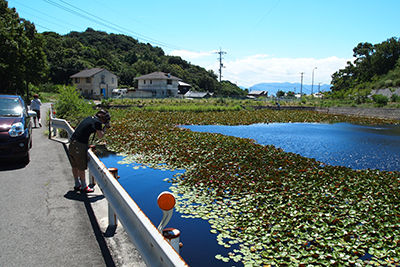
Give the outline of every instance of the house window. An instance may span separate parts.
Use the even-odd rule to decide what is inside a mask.
[[[152,84],[152,80],[150,80],[150,84]]]
[[[146,84],[146,80],[143,80],[143,84]]]
[[[167,80],[167,84],[170,85],[172,85],[172,80]]]
[[[79,83],[80,81],[80,79],[79,78],[75,78],[75,83]]]
[[[101,75],[101,83],[105,83],[105,75]]]
[[[86,78],[86,83],[91,83],[91,78],[89,77]]]
[[[112,79],[112,84],[114,84],[114,76]]]

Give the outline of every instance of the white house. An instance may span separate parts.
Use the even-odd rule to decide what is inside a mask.
[[[149,74],[134,78],[138,81],[138,91],[142,91],[151,92],[152,97],[176,97],[178,93],[179,82],[181,79],[171,75],[169,73],[159,72],[154,72]]]
[[[112,97],[112,91],[118,87],[118,77],[112,73],[105,69],[99,68],[93,68],[91,69],[87,69],[70,76],[74,85],[75,85],[78,90],[84,97],[98,99]]]

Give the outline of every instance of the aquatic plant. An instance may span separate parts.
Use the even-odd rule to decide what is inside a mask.
[[[201,124],[223,124],[227,125],[278,122],[346,122],[375,124],[394,123],[394,121],[341,116],[302,111],[245,110],[218,112],[163,112],[128,110],[113,110],[112,128],[106,140],[108,149],[135,156],[135,160],[155,166],[159,163],[166,163],[169,168],[185,168],[185,174],[171,179],[171,188],[178,197],[177,210],[185,216],[208,220],[219,244],[228,249],[226,255],[215,255],[218,260],[238,262],[251,265],[356,265],[373,264],[394,266],[400,262],[400,173],[374,170],[353,170],[348,168],[332,166],[269,146],[258,145],[253,140],[208,133],[191,132],[176,125]]]

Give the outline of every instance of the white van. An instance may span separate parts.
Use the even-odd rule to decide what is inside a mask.
[[[122,98],[126,96],[128,91],[128,89],[113,89],[112,92],[112,97],[115,98]]]

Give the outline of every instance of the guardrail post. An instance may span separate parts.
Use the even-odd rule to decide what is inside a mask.
[[[161,232],[164,237],[168,240],[171,245],[176,251],[178,254],[182,244],[180,241],[180,230],[173,228],[164,228],[168,223],[172,217],[173,209],[176,203],[176,200],[173,194],[165,191],[160,194],[157,199],[158,204],[163,213],[163,217],[157,229]]]
[[[118,219],[115,213],[110,204],[109,202],[108,205],[108,218],[109,226],[117,226],[118,224]],[[119,178],[118,173],[118,169],[116,168],[108,168],[108,171],[112,174],[114,178],[118,180]]]
[[[52,103],[50,107],[49,122],[49,140],[51,137],[51,135],[56,136],[57,136],[57,129],[56,127],[52,127],[52,119],[55,118],[56,118],[56,112],[54,108],[54,106]]]
[[[89,176],[90,186],[93,187],[96,185],[95,177],[94,176],[91,172],[89,168]],[[89,149],[91,149],[95,154],[96,148],[96,146],[94,145],[89,145]]]

